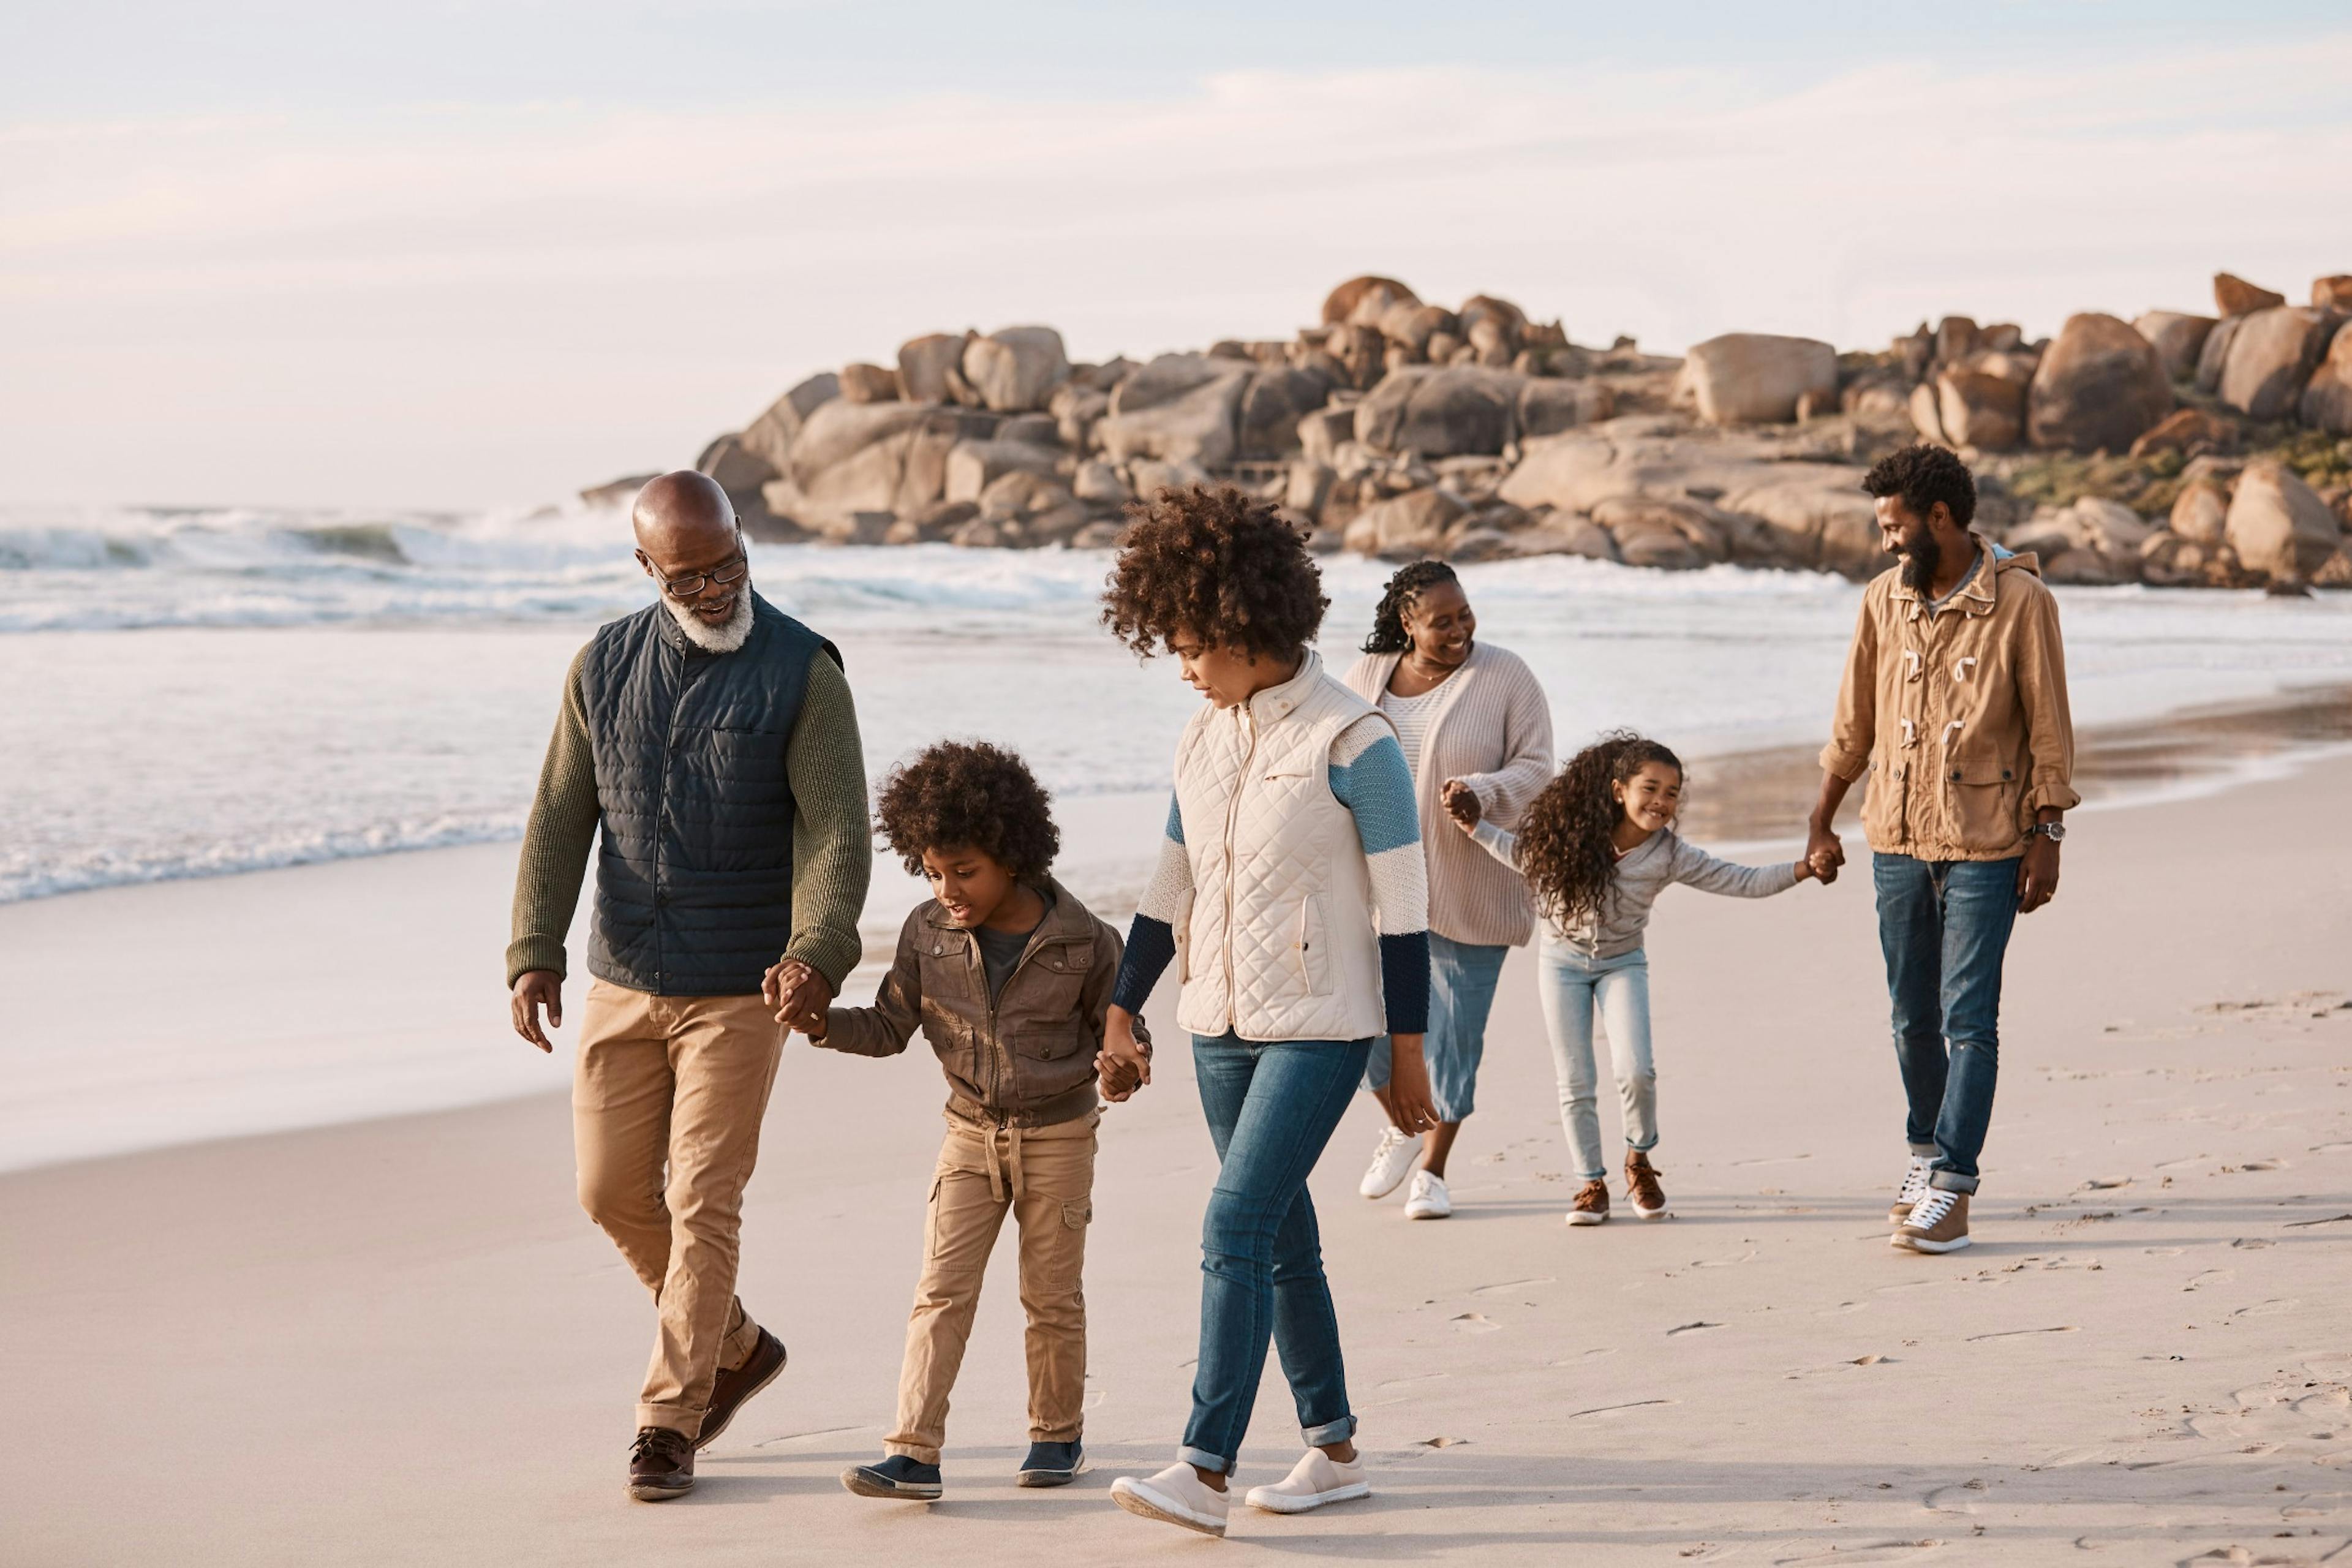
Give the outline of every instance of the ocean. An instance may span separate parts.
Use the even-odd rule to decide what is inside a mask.
[[[116,885],[519,837],[569,658],[598,622],[643,606],[653,590],[631,557],[625,517],[613,510],[472,514],[21,507],[0,511],[0,903]],[[755,545],[751,555],[758,591],[837,641],[855,687],[872,773],[940,736],[982,736],[1017,748],[1063,800],[1164,790],[1174,736],[1194,701],[1167,659],[1139,664],[1097,626],[1107,552]],[[1464,567],[1483,637],[1527,658],[1550,694],[1562,750],[1608,726],[1639,727],[1695,757],[1816,741],[1827,721],[1860,589],[1836,577],[1728,568],[1670,574],[1565,557]],[[2301,599],[2137,587],[2060,590],[2077,723],[2113,724],[2352,679],[2352,595]],[[1354,558],[1330,558],[1324,657],[1342,668],[1366,630],[1388,567]]]

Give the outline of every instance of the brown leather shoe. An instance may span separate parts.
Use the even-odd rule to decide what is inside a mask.
[[[1923,1253],[1940,1254],[1964,1249],[1970,1245],[1968,1224],[1969,1194],[1931,1187],[1889,1239],[1894,1246]]]
[[[785,1368],[788,1354],[783,1344],[763,1328],[759,1331],[753,1352],[740,1368],[718,1372],[709,1405],[693,1446],[698,1450],[707,1447],[723,1432],[744,1404],[772,1383]]]
[[[1669,1217],[1665,1196],[1659,1180],[1659,1173],[1651,1163],[1645,1152],[1628,1150],[1624,1172],[1632,1206],[1639,1218],[1649,1222]]]
[[[1605,1180],[1597,1178],[1584,1184],[1574,1196],[1571,1208],[1566,1217],[1570,1226],[1594,1226],[1605,1223],[1609,1219],[1610,1198]]]
[[[629,1471],[629,1493],[635,1500],[663,1501],[681,1495],[694,1488],[694,1446],[682,1433],[657,1426],[640,1428],[632,1446]]]

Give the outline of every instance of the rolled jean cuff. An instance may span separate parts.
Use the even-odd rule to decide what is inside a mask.
[[[905,1457],[921,1464],[936,1466],[940,1462],[940,1449],[900,1443],[887,1442],[883,1445],[886,1457]]]
[[[1933,1142],[1909,1142],[1907,1146],[1908,1152],[1912,1156],[1931,1161],[1939,1154],[1938,1147]]]
[[[1235,1461],[1225,1457],[1212,1454],[1205,1450],[1187,1446],[1180,1447],[1178,1457],[1181,1461],[1199,1468],[1220,1474],[1230,1474]]]
[[[636,1406],[635,1420],[638,1427],[657,1426],[678,1432],[689,1440],[698,1437],[705,1414],[702,1410],[676,1405],[641,1404]]]
[[[1972,1194],[1978,1190],[1979,1177],[1948,1170],[1937,1170],[1930,1173],[1929,1184],[1932,1188],[1965,1194]]]
[[[1320,1447],[1351,1440],[1357,1429],[1357,1419],[1350,1415],[1319,1426],[1302,1429],[1302,1436],[1309,1447]]]

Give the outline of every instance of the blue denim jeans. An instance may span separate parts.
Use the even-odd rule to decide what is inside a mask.
[[[1580,1180],[1603,1179],[1608,1173],[1598,1127],[1594,1025],[1596,1012],[1605,1025],[1620,1100],[1622,1130],[1628,1148],[1647,1152],[1659,1142],[1646,952],[1642,949],[1607,959],[1591,957],[1547,932],[1538,950],[1539,997],[1554,1056],[1561,1122]]]
[[[1874,854],[1873,870],[1892,1008],[1893,1036],[1907,1100],[1906,1136],[1912,1153],[1932,1161],[1931,1185],[1949,1191],[1972,1194],[1979,1185],[1979,1158],[1987,1134],[1998,1073],[1998,1023],[2003,962],[2017,912],[2019,860],[1931,862],[1903,856]]]
[[[1423,1054],[1440,1121],[1455,1124],[1466,1120],[1475,1110],[1475,1082],[1483,1056],[1484,1036],[1507,946],[1460,943],[1431,932],[1428,939],[1431,960],[1431,986]],[[1385,1089],[1391,1077],[1391,1049],[1389,1036],[1373,1038],[1364,1081],[1368,1089]]]
[[[1204,1112],[1222,1164],[1203,1217],[1202,1313],[1193,1404],[1179,1458],[1202,1468],[1228,1474],[1234,1466],[1257,1395],[1270,1340],[1279,1353],[1307,1445],[1339,1443],[1354,1436],[1334,1309],[1322,1265],[1318,1227],[1306,1181],[1351,1099],[1365,1068],[1369,1040],[1253,1043],[1230,1034],[1193,1037],[1196,1074]]]

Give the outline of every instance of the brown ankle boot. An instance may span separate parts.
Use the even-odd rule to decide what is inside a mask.
[[[1666,1202],[1659,1179],[1659,1173],[1651,1163],[1645,1152],[1629,1149],[1624,1172],[1631,1203],[1638,1217],[1646,1221],[1662,1219],[1669,1216]]]

